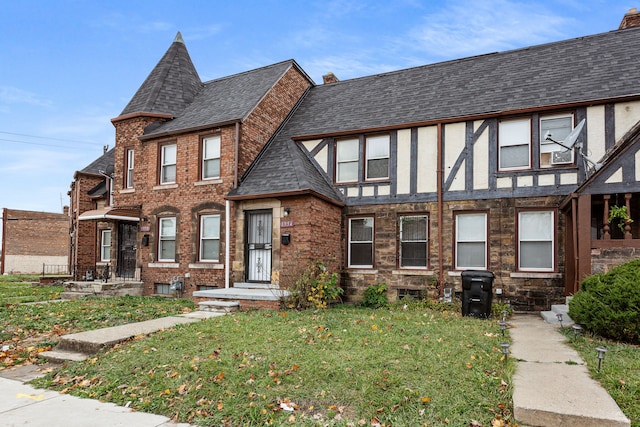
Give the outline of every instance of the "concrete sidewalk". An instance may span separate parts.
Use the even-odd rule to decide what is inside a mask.
[[[165,417],[153,414],[134,412],[127,408],[90,399],[84,399],[52,391],[35,389],[18,381],[0,377],[0,425],[7,427],[27,426],[32,427],[179,427],[188,427],[188,424],[177,424]]]
[[[546,324],[541,317],[531,315],[516,315],[508,322],[511,326],[510,333],[512,340],[511,353],[518,361],[516,372],[513,379],[514,418],[523,425],[534,427],[560,426],[567,427],[630,427],[630,422],[611,397],[589,374],[584,361],[565,341],[565,337],[557,331],[558,326]]]

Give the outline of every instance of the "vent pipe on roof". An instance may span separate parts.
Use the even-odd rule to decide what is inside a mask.
[[[640,26],[640,12],[635,8],[631,8],[624,16],[620,24],[619,29],[622,29]]]

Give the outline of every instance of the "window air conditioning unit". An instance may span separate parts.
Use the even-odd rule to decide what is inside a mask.
[[[564,151],[556,151],[552,152],[551,161],[551,165],[558,165],[569,164],[573,163],[573,150],[566,150]]]

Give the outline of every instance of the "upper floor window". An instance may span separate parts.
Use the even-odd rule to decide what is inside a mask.
[[[569,114],[567,115],[559,115],[544,117],[540,117],[540,166],[543,167],[566,164],[573,164],[574,158],[572,149],[569,150],[547,139],[548,136],[555,141],[563,142],[573,129],[573,115]]]
[[[518,214],[518,270],[541,271],[554,271],[554,211],[524,211]]]
[[[338,140],[336,143],[336,182],[354,182],[358,181],[358,171],[359,149],[359,141],[356,137],[355,139]]]
[[[400,238],[399,259],[401,268],[426,268],[428,264],[427,256],[428,252],[428,217],[425,215],[417,216],[403,216],[399,218]]]
[[[200,261],[215,262],[219,261],[220,243],[220,215],[202,215],[200,223],[200,250],[199,257]]]
[[[525,169],[530,167],[531,120],[529,118],[520,119],[504,120],[499,123],[499,132],[498,136],[499,142],[499,170],[520,169]]]
[[[349,241],[348,266],[351,267],[369,268],[373,267],[373,255],[374,251],[373,240],[373,235],[374,217],[365,217],[361,218],[349,218]]]
[[[375,135],[366,137],[366,180],[385,179],[389,177],[389,158],[390,146],[389,135]]]
[[[202,148],[202,179],[211,179],[220,177],[220,142],[221,140],[220,135],[203,139]]]
[[[125,188],[133,188],[134,186],[133,182],[134,164],[134,149],[126,149],[126,169]]]
[[[159,233],[158,256],[158,261],[175,261],[176,227],[176,217],[159,218]]]
[[[111,230],[103,230],[101,231],[100,254],[100,260],[103,262],[110,262],[111,242]]]
[[[455,269],[486,269],[487,265],[487,214],[483,213],[472,213],[468,214],[456,214],[456,235],[455,258]]]
[[[166,145],[161,145],[161,151],[160,184],[167,184],[176,182],[176,170],[177,152],[177,148],[176,144],[170,144]]]

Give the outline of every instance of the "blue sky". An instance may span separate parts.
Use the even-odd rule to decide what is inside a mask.
[[[554,0],[538,1],[492,0],[448,1],[409,0],[227,1],[99,0],[16,1],[0,0],[0,208],[58,212],[69,203],[67,193],[74,174],[102,154],[103,145],[114,146],[114,129],[109,119],[116,118],[180,31],[203,82],[292,58],[319,84],[326,73],[332,70],[341,80],[474,55],[505,50],[615,30],[630,7],[640,7],[640,0]]]

